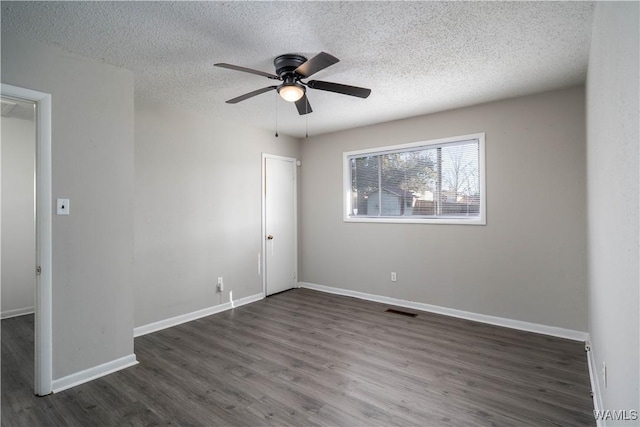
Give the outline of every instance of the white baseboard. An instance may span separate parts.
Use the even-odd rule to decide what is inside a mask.
[[[144,335],[155,332],[201,318],[247,304],[263,299],[265,296],[261,293],[242,298],[238,300],[214,306],[166,319],[134,328],[134,337],[138,337]]]
[[[587,352],[587,356],[591,388],[593,395],[592,397],[595,411],[602,411],[603,409],[602,397],[598,377],[599,370],[596,365],[595,356],[590,340],[590,337],[588,337],[585,344],[589,349]],[[598,418],[596,422],[597,427],[606,427],[606,423],[604,419]]]
[[[499,317],[470,312],[438,306],[377,295],[305,282],[299,282],[299,287],[330,293],[346,296],[387,304],[429,312],[505,327],[552,336],[562,338],[578,341],[585,341],[589,338],[586,332],[579,331]]]
[[[34,307],[32,306],[33,307],[29,307],[18,309],[6,310],[0,314],[0,319],[6,319],[19,316],[31,314],[34,314]]]
[[[230,301],[229,303],[225,303],[181,315],[155,322],[134,328],[134,338],[175,326],[204,317],[224,311],[232,308],[232,304]]]
[[[64,377],[52,381],[52,392],[57,393],[67,389],[96,379],[118,371],[138,364],[135,354],[131,354],[120,358]]]
[[[257,294],[242,298],[238,300],[232,301],[231,302],[233,308],[235,308],[261,300],[265,298],[265,295],[262,293],[258,293],[260,294]]]

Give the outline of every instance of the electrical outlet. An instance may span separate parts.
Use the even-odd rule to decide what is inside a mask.
[[[391,272],[391,280],[392,282],[396,282],[397,281],[397,277],[396,272]]]
[[[607,387],[607,369],[606,362],[602,362],[602,374],[603,384],[606,389]]]
[[[217,289],[220,293],[221,292],[224,290],[223,277],[218,277],[217,282]]]

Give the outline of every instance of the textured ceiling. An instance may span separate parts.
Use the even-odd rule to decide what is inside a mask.
[[[140,99],[160,101],[241,124],[274,130],[277,110],[279,132],[304,137],[306,126],[311,135],[402,118],[584,83],[586,75],[593,8],[592,2],[13,2],[2,1],[2,31],[54,45],[75,53],[129,69],[135,73],[136,94]],[[225,104],[225,100],[274,83],[264,77],[213,67],[213,63],[226,62],[274,73],[272,58],[284,53],[298,53],[310,57],[323,50],[339,58],[340,62],[316,74],[312,78],[371,88],[373,94],[366,100],[310,89],[308,95],[314,113],[299,117],[293,105],[277,99],[274,91],[234,105]]]

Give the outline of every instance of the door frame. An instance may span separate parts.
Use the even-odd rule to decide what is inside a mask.
[[[262,297],[266,297],[267,288],[266,273],[267,269],[266,260],[266,174],[266,162],[267,158],[291,162],[293,170],[293,185],[294,189],[293,196],[294,224],[294,271],[296,283],[294,287],[298,287],[298,209],[297,194],[298,190],[297,183],[297,164],[298,160],[295,158],[270,154],[262,152],[262,195],[261,193],[262,206],[261,245],[261,255],[259,258],[260,262],[258,270],[262,277]]]
[[[36,275],[35,300],[35,314],[34,389],[36,395],[44,396],[52,393],[52,175],[51,152],[51,109],[52,103],[50,94],[1,83],[0,93],[6,96],[35,102],[36,106],[36,245],[36,266],[40,266],[42,274]]]

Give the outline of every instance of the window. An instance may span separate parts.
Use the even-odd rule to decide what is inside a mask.
[[[344,153],[344,220],[350,222],[395,222],[485,225],[484,133]]]

